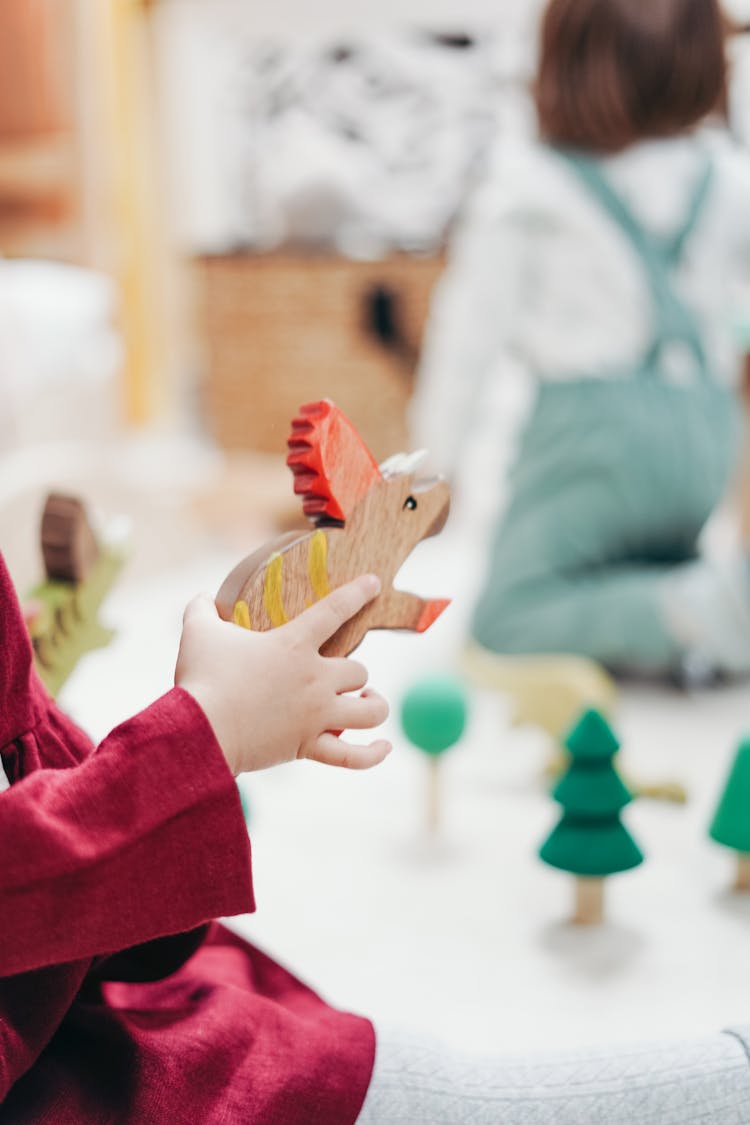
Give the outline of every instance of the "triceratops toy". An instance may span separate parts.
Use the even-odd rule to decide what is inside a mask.
[[[416,479],[414,471],[420,454],[398,454],[378,466],[351,422],[332,402],[325,400],[303,406],[293,422],[287,461],[295,476],[294,491],[303,496],[303,509],[314,525],[313,530],[286,533],[246,558],[225,580],[215,601],[221,616],[242,626],[262,631],[284,624],[327,593],[363,572],[377,573],[382,585],[381,594],[334,634],[320,650],[324,655],[346,656],[357,647],[370,628],[401,628],[423,632],[450,602],[445,599],[427,600],[393,588],[392,582],[401,565],[419,541],[441,531],[449,511],[450,497],[447,483],[440,478]]]

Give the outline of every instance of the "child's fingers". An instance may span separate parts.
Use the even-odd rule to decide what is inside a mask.
[[[358,746],[345,742],[331,733],[327,732],[318,737],[304,756],[310,759],[326,765],[349,769],[368,769],[382,762],[392,749],[391,744],[385,740],[378,740],[367,746]]]
[[[358,691],[365,687],[368,679],[368,672],[365,666],[360,663],[349,658],[336,658],[332,657],[325,659],[332,673],[333,681],[337,693]]]
[[[347,621],[357,613],[380,592],[380,582],[376,575],[363,575],[338,588],[302,613],[291,625],[304,630],[318,648],[328,639]]]
[[[388,717],[389,707],[386,699],[374,691],[365,691],[358,697],[340,697],[333,712],[333,719],[332,724],[338,729],[366,729],[378,726]]]

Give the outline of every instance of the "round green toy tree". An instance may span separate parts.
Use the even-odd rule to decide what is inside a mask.
[[[428,780],[427,823],[429,832],[435,832],[439,824],[439,760],[441,755],[459,740],[465,728],[467,712],[466,694],[463,685],[458,679],[448,676],[433,676],[417,682],[407,692],[402,701],[401,710],[401,722],[406,735],[414,745],[426,754],[429,767]]]
[[[737,851],[737,869],[735,888],[744,891],[750,890],[750,738],[746,738],[739,746],[709,831],[710,836],[719,843]]]
[[[633,799],[612,763],[620,744],[599,711],[587,710],[564,741],[571,757],[568,768],[553,790],[553,797],[563,808],[562,817],[539,850],[542,861],[576,875],[576,908],[573,921],[585,924],[601,922],[603,914],[603,877],[633,868],[643,861],[643,854],[619,818],[621,810]]]

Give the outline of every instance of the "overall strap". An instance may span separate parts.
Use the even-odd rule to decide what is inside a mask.
[[[712,185],[714,174],[714,167],[710,159],[706,156],[691,195],[687,212],[680,228],[670,236],[660,240],[665,261],[674,269],[681,260],[685,245],[697,225]]]
[[[646,357],[645,370],[657,373],[664,350],[675,343],[687,349],[695,362],[700,376],[708,378],[708,368],[704,346],[694,313],[674,289],[673,273],[680,260],[687,242],[697,224],[709,193],[713,177],[713,166],[708,156],[704,161],[692,192],[685,217],[675,232],[664,238],[649,232],[636,218],[630,208],[605,176],[599,162],[587,155],[569,150],[558,150],[590,192],[630,241],[643,270],[651,294],[654,314],[654,336]]]

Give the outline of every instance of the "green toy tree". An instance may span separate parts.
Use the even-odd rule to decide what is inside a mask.
[[[709,830],[710,836],[719,843],[737,851],[737,870],[735,882],[735,890],[750,891],[750,738],[746,738],[739,746]]]
[[[603,880],[607,876],[633,868],[643,861],[643,854],[621,821],[619,813],[633,798],[613,766],[613,758],[620,746],[612,730],[599,712],[589,709],[582,716],[564,741],[571,756],[570,765],[553,790],[553,798],[563,807],[563,816],[539,850],[543,862],[576,875],[576,906],[573,922],[591,924],[601,922],[603,915]]]
[[[426,755],[428,765],[427,798],[427,828],[430,833],[436,833],[440,820],[440,794],[439,763],[442,755],[460,739],[465,728],[467,713],[466,692],[460,680],[448,675],[428,677],[412,685],[404,696],[401,707],[401,719],[404,732],[411,742]]]

